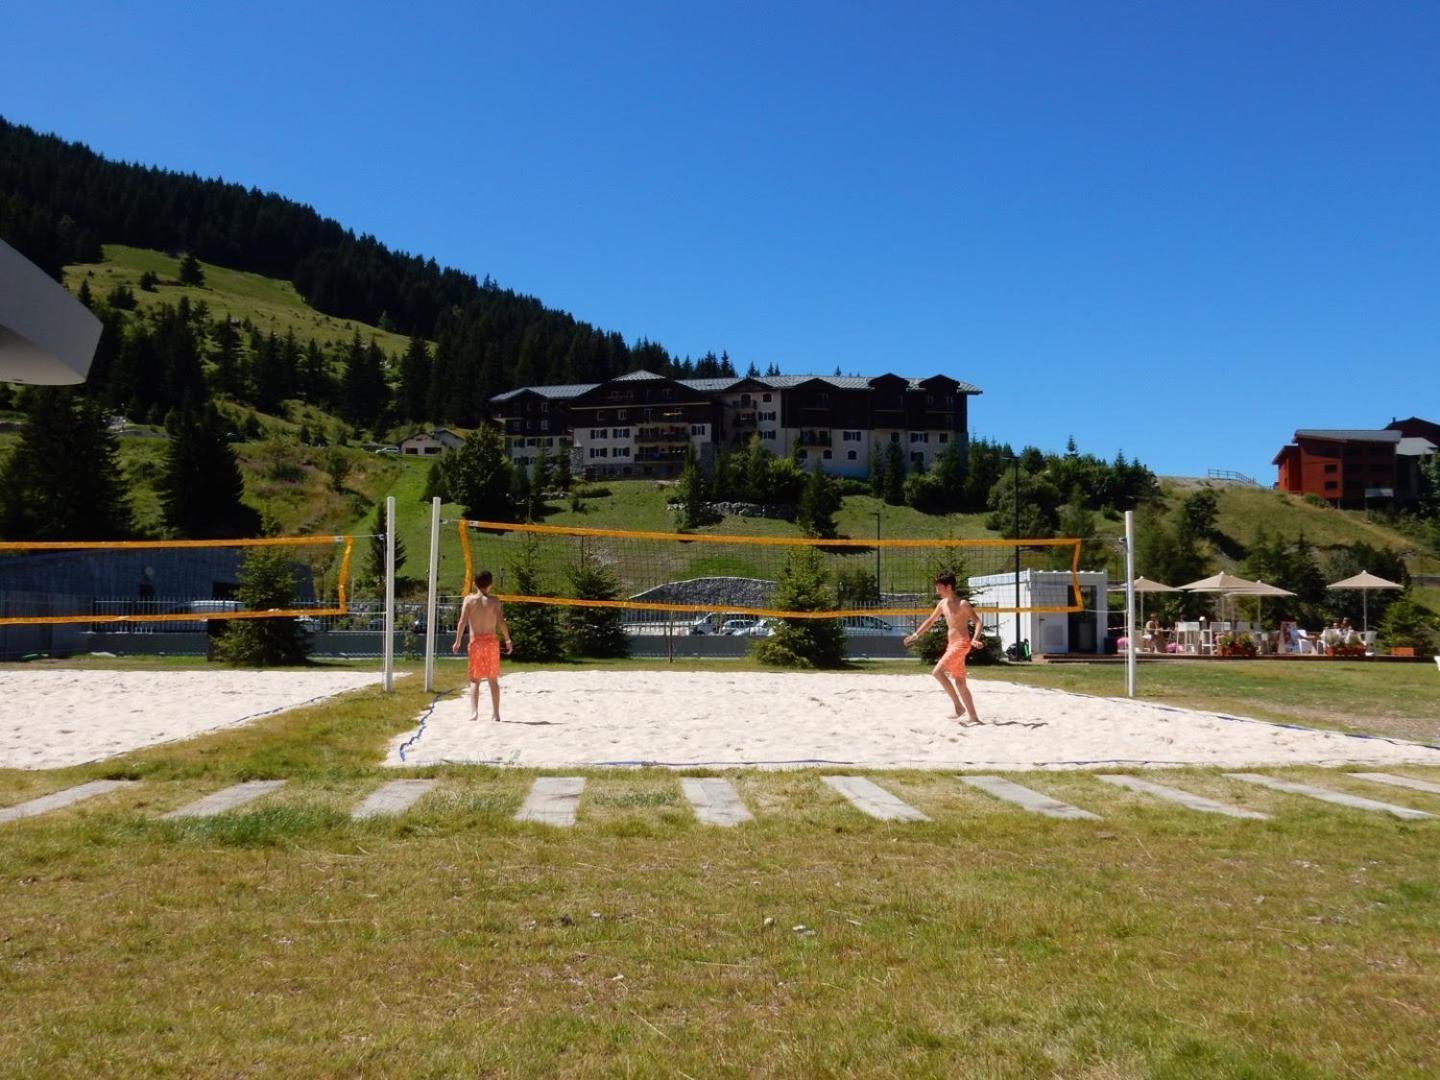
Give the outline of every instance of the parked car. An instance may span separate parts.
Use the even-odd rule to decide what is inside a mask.
[[[747,636],[756,637],[767,637],[772,636],[775,630],[775,620],[766,618],[761,620],[747,631]]]
[[[380,447],[373,452],[378,455],[399,455],[401,452],[400,447],[391,445]]]
[[[893,625],[886,620],[873,616],[849,616],[840,620],[845,634],[849,636],[891,636],[902,637],[906,635],[904,629]]]
[[[240,602],[232,600],[197,600],[171,606],[165,614],[174,615],[190,614],[212,616],[243,610],[243,606]],[[155,623],[155,629],[160,632],[206,632],[208,620],[187,621],[182,620]]]
[[[732,618],[726,620],[721,626],[719,633],[723,636],[748,636],[753,628],[759,626],[759,620],[754,618]]]

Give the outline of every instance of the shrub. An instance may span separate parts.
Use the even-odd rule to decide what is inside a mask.
[[[1414,649],[1419,653],[1428,651],[1434,646],[1437,635],[1437,620],[1435,615],[1408,596],[1402,595],[1400,599],[1395,600],[1387,610],[1380,629],[1380,639],[1389,647],[1406,647]]]
[[[217,657],[233,664],[248,666],[269,666],[301,664],[307,660],[310,641],[295,618],[239,619],[228,624],[216,647]],[[245,557],[240,567],[237,599],[249,610],[289,609],[295,606],[295,583],[292,563],[284,548],[253,548]]]
[[[780,619],[771,637],[757,639],[754,649],[755,656],[762,662],[786,667],[839,668],[845,665],[845,638],[843,629],[835,619]],[[812,548],[805,547],[792,550],[779,574],[773,600],[776,607],[794,611],[818,611],[828,608],[833,591],[820,554]]]
[[[1305,493],[1302,497],[1302,501],[1309,505],[1324,509],[1329,509],[1330,505],[1325,499],[1313,493]]]

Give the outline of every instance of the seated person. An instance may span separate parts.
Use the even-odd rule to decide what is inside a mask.
[[[1335,648],[1343,643],[1344,637],[1338,621],[1334,621],[1322,632],[1321,637],[1322,652],[1326,654],[1333,654]]]
[[[1146,651],[1155,651],[1160,647],[1163,640],[1163,635],[1157,618],[1153,614],[1145,624],[1143,639],[1145,644]]]

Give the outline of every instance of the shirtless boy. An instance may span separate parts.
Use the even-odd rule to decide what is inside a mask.
[[[478,720],[480,680],[489,681],[492,704],[492,720],[500,722],[499,651],[499,634],[504,636],[507,654],[513,654],[513,644],[500,602],[488,594],[494,576],[487,569],[474,577],[475,591],[464,598],[451,653],[458,653],[466,628],[470,633],[468,652],[468,669],[471,686],[471,721]]]
[[[970,650],[983,645],[982,623],[970,603],[956,595],[956,579],[953,573],[946,571],[938,574],[934,580],[935,593],[940,598],[935,610],[915,632],[903,639],[907,647],[925,634],[942,615],[946,621],[948,645],[945,652],[932,670],[932,674],[942,685],[952,701],[955,719],[962,719],[968,711],[972,723],[980,723],[966,679],[966,660]],[[970,630],[971,622],[975,628],[973,639]]]

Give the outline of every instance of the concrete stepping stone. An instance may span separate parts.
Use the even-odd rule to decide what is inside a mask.
[[[435,779],[403,779],[387,783],[372,793],[350,814],[353,820],[362,820],[376,817],[402,814],[437,784]]]
[[[56,809],[105,794],[136,782],[120,780],[96,780],[58,791],[12,806],[0,809],[0,823],[37,816]]]
[[[265,780],[243,782],[220,790],[166,814],[162,815],[162,819],[178,819],[218,815],[245,805],[283,786],[287,780]]]
[[[686,798],[691,804],[698,820],[705,824],[720,826],[735,826],[754,819],[729,781],[719,778],[682,778],[682,789]]]
[[[1133,776],[1121,774],[1101,774],[1096,778],[1113,785],[1152,795],[1161,799],[1173,802],[1196,811],[1249,819],[1268,819],[1268,815],[1217,801],[1179,789],[1174,788]]]
[[[926,815],[902,801],[891,793],[864,777],[844,776],[827,776],[822,778],[825,783],[843,796],[859,810],[877,819],[901,821],[930,821]]]
[[[534,822],[560,827],[574,826],[580,797],[585,787],[585,779],[578,777],[542,777],[535,781],[514,820],[525,822]]]
[[[968,785],[984,791],[1000,799],[1018,805],[1027,810],[1047,816],[1065,819],[1101,820],[1098,815],[1059,801],[1049,796],[996,776],[974,775],[963,775],[958,778]]]
[[[1397,817],[1408,820],[1433,818],[1434,814],[1369,799],[1307,784],[1285,780],[1265,775],[1244,773],[1225,773],[1227,778],[1255,784],[1286,793],[1302,795],[1341,806],[1389,813]]]
[[[1370,773],[1354,773],[1350,775],[1358,778],[1433,794],[1440,794],[1440,783],[1404,776],[1382,773]]]

